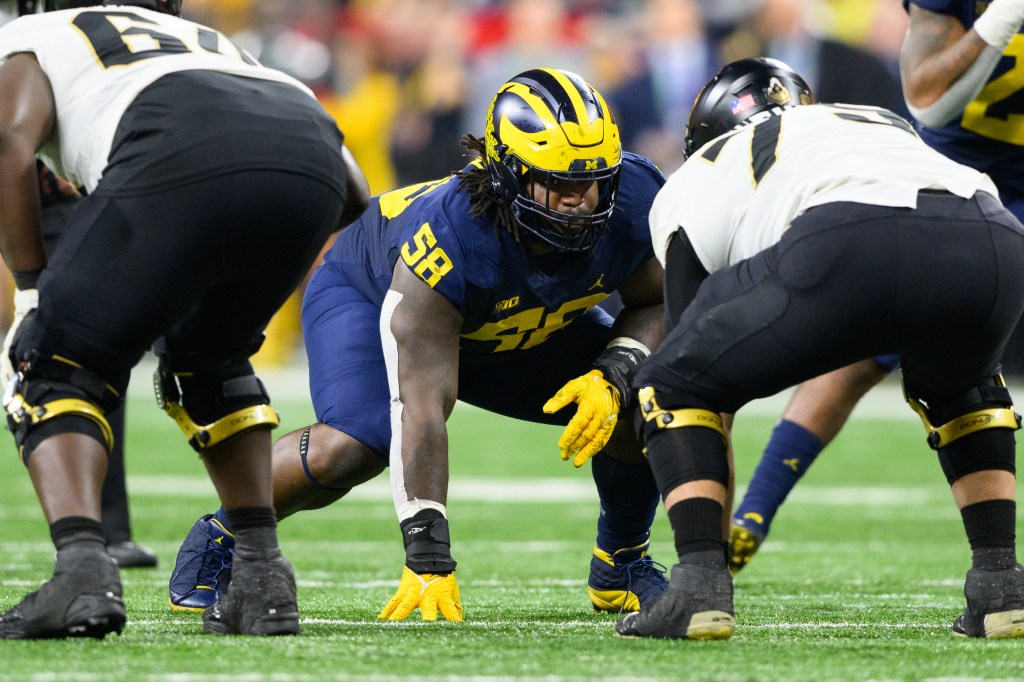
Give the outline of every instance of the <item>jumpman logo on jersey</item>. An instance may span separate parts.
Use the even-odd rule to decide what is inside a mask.
[[[588,291],[597,288],[603,288],[603,278],[604,274],[602,273],[599,277],[588,289]]]
[[[789,467],[795,472],[799,472],[799,466],[800,462],[798,458],[794,458],[790,459],[782,459],[782,463]]]

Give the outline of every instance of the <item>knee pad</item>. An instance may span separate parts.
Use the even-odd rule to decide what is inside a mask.
[[[248,360],[230,362],[223,366],[196,372],[172,371],[169,356],[162,356],[154,378],[154,387],[158,406],[176,421],[194,450],[201,452],[250,430],[276,427],[280,424],[279,416],[269,404],[269,397],[262,383],[255,375]]]
[[[928,433],[928,445],[938,452],[940,464],[950,484],[970,473],[988,470],[1004,470],[1015,474],[1015,444],[1013,434],[1021,425],[1021,416],[1014,411],[1009,392],[1001,375],[997,375],[978,384],[953,401],[932,403],[926,408],[921,401],[910,396],[904,390],[907,401],[921,418]],[[932,424],[933,417],[942,424],[937,427]]]
[[[121,395],[98,375],[76,363],[60,356],[46,355],[31,350],[22,366],[22,370],[13,376],[3,397],[9,428],[12,432],[22,460],[26,462],[37,445],[48,437],[62,433],[80,433],[91,436],[103,444],[109,454],[113,446],[113,433],[105,415],[121,404]]]
[[[729,482],[729,470],[727,452],[728,437],[720,415],[710,410],[697,408],[665,409],[661,407],[652,387],[644,387],[639,392],[638,428],[644,443],[644,453],[648,459],[663,499],[675,488],[685,483],[700,480],[713,480],[727,487]]]

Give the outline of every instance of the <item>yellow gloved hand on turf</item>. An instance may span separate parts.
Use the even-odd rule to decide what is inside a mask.
[[[454,573],[443,575],[426,573],[419,575],[406,566],[403,570],[402,578],[395,594],[377,617],[389,620],[405,620],[417,607],[421,609],[422,621],[437,621],[438,610],[447,621],[462,621],[463,610],[460,599],[459,590]]]
[[[544,412],[550,414],[558,411],[575,401],[579,406],[576,413],[565,429],[558,442],[563,462],[573,458],[573,465],[578,468],[604,448],[616,426],[621,400],[618,390],[605,379],[601,371],[596,369],[565,384],[543,407]]]

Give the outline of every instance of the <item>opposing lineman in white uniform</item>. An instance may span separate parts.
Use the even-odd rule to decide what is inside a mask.
[[[702,264],[709,273],[744,260],[777,243],[794,219],[810,208],[834,202],[854,202],[885,206],[915,208],[920,190],[944,190],[967,199],[980,190],[998,197],[997,190],[988,176],[951,161],[923,144],[903,119],[881,108],[851,105],[815,104],[790,108],[774,107],[751,117],[751,123],[706,144],[670,178],[653,205],[650,221],[656,254],[664,266],[669,239],[682,227]],[[750,182],[735,182],[735,178],[750,177]]]
[[[679,563],[673,567],[668,591],[650,608],[627,616],[615,626],[620,636],[725,640],[734,632],[733,586],[725,549],[734,478],[727,451],[731,415],[745,403],[864,358],[892,354],[900,356],[907,400],[923,421],[960,511],[973,555],[965,583],[966,609],[953,625],[954,634],[975,637],[1024,637],[1024,572],[1015,554],[1015,431],[1021,425],[999,371],[1001,352],[1024,307],[1024,228],[999,201],[988,177],[947,160],[924,145],[906,121],[883,109],[815,104],[805,81],[782,62],[759,58],[731,63],[703,88],[689,116],[686,139],[687,160],[658,193],[650,217],[656,252],[666,268],[666,306],[673,329],[635,376],[643,420],[639,429],[674,532]]]
[[[266,323],[299,283],[330,234],[357,217],[368,201],[364,176],[344,148],[341,133],[307,88],[285,75],[262,67],[213,30],[178,18],[179,0],[122,0],[116,3],[46,0],[46,14],[23,16],[0,29],[0,249],[18,285],[22,307],[3,349],[7,422],[40,500],[57,551],[53,577],[0,615],[0,639],[35,639],[74,636],[101,638],[124,627],[126,616],[119,573],[104,543],[100,496],[114,437],[106,415],[121,405],[132,367],[151,346],[161,361],[155,380],[158,404],[173,417],[203,461],[232,523],[236,544],[231,595],[204,613],[204,630],[217,634],[279,635],[300,631],[294,572],[278,546],[272,496],[269,431],[280,421],[248,359],[259,348]],[[41,240],[36,155],[86,191],[49,261]]]

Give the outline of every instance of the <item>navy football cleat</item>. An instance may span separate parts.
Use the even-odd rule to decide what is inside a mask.
[[[126,612],[122,597],[122,588],[117,566],[108,554],[96,542],[97,548],[76,546],[57,551],[54,575],[38,589],[25,596],[20,603],[0,615],[0,639],[42,639],[72,637],[87,637],[101,639],[109,632],[122,633],[126,620]]]
[[[213,515],[204,515],[194,524],[179,550],[169,585],[169,603],[172,610],[193,611],[203,611],[217,603],[226,592],[231,578],[235,538]]]
[[[763,542],[766,534],[761,525],[749,519],[733,518],[730,531],[730,537],[728,547],[728,559],[730,572],[735,575],[750,561]]]
[[[971,568],[967,573],[964,590],[967,601],[967,608],[954,622],[952,629],[954,635],[965,637],[994,638],[1013,638],[1024,637],[1024,567],[1018,564],[1012,568],[992,571]]]
[[[609,553],[595,546],[591,561],[588,585],[588,595],[595,611],[603,611],[619,613],[637,611],[651,603],[665,591],[667,583],[663,573],[664,567],[654,561],[647,552],[649,543],[637,547],[622,549]]]
[[[670,584],[664,594],[649,607],[637,613],[630,613],[616,623],[616,633],[619,637],[705,640],[723,640],[731,637],[735,629],[732,577],[727,568],[687,564],[677,564],[672,568]]]

